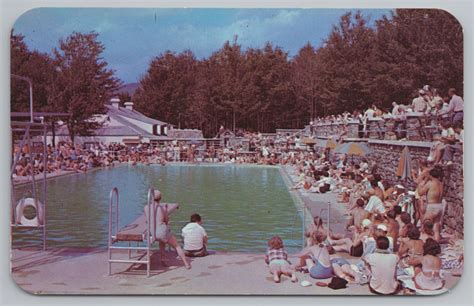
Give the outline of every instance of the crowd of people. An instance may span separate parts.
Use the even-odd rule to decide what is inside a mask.
[[[18,159],[13,172],[14,177],[19,177],[42,173],[45,171],[49,174],[58,174],[64,171],[86,172],[95,168],[108,167],[125,163],[132,165],[142,164],[146,165],[153,164],[165,165],[170,162],[187,162],[194,163],[201,162],[210,163],[263,164],[270,165],[292,163],[296,161],[298,154],[306,154],[307,148],[302,141],[302,137],[298,135],[277,136],[275,137],[263,136],[259,133],[250,133],[246,132],[244,137],[248,144],[239,143],[233,144],[228,143],[223,145],[211,143],[209,146],[202,143],[191,143],[184,141],[173,141],[160,145],[153,145],[142,143],[135,146],[130,146],[114,143],[108,145],[100,143],[88,145],[74,145],[70,142],[62,142],[54,146],[48,145],[46,149],[47,159],[44,165],[42,149],[31,153],[28,147],[21,148],[15,147],[13,159],[18,155]]]
[[[412,179],[416,186],[414,190],[402,185],[394,185],[381,177],[376,165],[364,159],[358,163],[349,163],[345,158],[332,162],[323,156],[309,156],[295,164],[294,178],[297,182],[292,189],[300,189],[304,192],[314,192],[321,193],[332,192],[337,195],[339,204],[344,206],[350,217],[343,232],[336,233],[329,229],[320,217],[316,216],[306,231],[306,247],[297,256],[299,260],[291,265],[281,240],[277,235],[269,241],[266,258],[275,281],[279,283],[281,275],[287,275],[295,282],[298,270],[316,279],[332,279],[330,283],[319,281],[316,285],[344,288],[347,283],[367,284],[370,292],[383,295],[396,294],[401,290],[415,290],[434,291],[444,288],[443,271],[448,271],[454,275],[459,275],[463,265],[463,251],[459,246],[462,240],[457,233],[443,230],[443,221],[446,205],[443,195],[444,191],[443,168],[427,160],[420,161],[418,169],[412,169]]]
[[[45,172],[50,173],[58,173],[62,171],[84,172],[97,167],[108,167],[118,163],[142,164],[163,164],[182,161],[193,162],[212,162],[266,164],[273,165],[278,164],[295,163],[299,154],[307,148],[303,142],[304,133],[282,135],[278,134],[274,137],[266,136],[259,133],[238,130],[235,135],[247,140],[247,144],[242,143],[207,144],[199,141],[187,142],[171,141],[161,145],[139,144],[135,146],[127,146],[119,144],[107,144],[77,145],[62,142],[55,146],[48,145],[46,163],[44,164],[42,152],[30,156],[28,148],[21,148],[15,147],[14,155],[20,154],[12,175],[19,177]],[[335,137],[337,141],[342,141],[347,134],[347,123],[351,120],[359,121],[362,134],[366,133],[368,120],[373,118],[402,117],[408,113],[415,112],[439,117],[438,134],[431,151],[429,161],[436,163],[449,164],[452,160],[454,152],[462,147],[464,139],[463,120],[463,99],[457,95],[454,88],[449,89],[446,96],[440,97],[439,91],[426,84],[422,89],[418,89],[418,95],[409,105],[399,104],[394,101],[392,113],[378,107],[374,104],[364,112],[355,110],[352,114],[348,112],[316,119],[310,123],[310,135],[314,135],[314,131],[320,123],[340,123],[343,128]],[[223,126],[219,133],[226,131]]]
[[[60,173],[64,171],[85,172],[98,167],[110,167],[123,163],[131,165],[166,164],[170,162],[195,162],[244,163],[275,165],[289,165],[295,170],[293,191],[299,189],[303,192],[324,193],[332,192],[337,194],[340,205],[344,205],[350,217],[345,231],[338,233],[332,232],[320,217],[316,216],[307,231],[307,247],[297,254],[298,262],[291,264],[282,240],[278,235],[270,239],[265,259],[275,282],[280,282],[281,276],[286,274],[294,282],[298,280],[297,273],[308,273],[312,278],[321,279],[333,278],[331,283],[317,282],[320,286],[343,287],[348,283],[367,284],[370,291],[379,294],[395,294],[407,286],[406,280],[413,281],[415,289],[428,290],[438,290],[444,287],[442,270],[451,270],[454,275],[463,267],[463,255],[457,235],[443,231],[443,220],[446,204],[443,198],[444,186],[442,164],[449,164],[456,149],[463,144],[463,102],[454,89],[448,90],[449,98],[439,96],[436,90],[426,85],[410,105],[393,104],[393,110],[390,114],[374,105],[363,113],[357,112],[317,119],[312,125],[324,122],[345,122],[385,116],[400,116],[407,112],[421,112],[442,117],[439,139],[435,143],[428,158],[418,162],[419,166],[412,171],[412,179],[416,186],[416,190],[409,190],[409,186],[395,185],[382,178],[375,163],[365,159],[350,162],[345,154],[335,154],[327,148],[321,148],[319,152],[313,147],[304,145],[302,133],[268,136],[258,133],[242,132],[242,138],[247,142],[226,142],[222,145],[172,141],[161,145],[140,144],[134,147],[117,144],[74,145],[70,143],[46,146],[46,164],[41,153],[32,154],[28,148],[15,148],[14,155],[18,159],[12,175],[19,177],[42,173]],[[168,225],[168,214],[160,209],[162,227],[158,227],[155,233],[163,251],[166,243],[176,249],[186,267],[190,268],[186,256],[207,256],[207,235],[203,227],[200,214],[193,214],[188,225],[181,231],[184,242],[183,249],[171,233]],[[161,196],[159,192],[155,200],[158,206]],[[355,263],[349,262],[350,258],[357,259]]]
[[[416,187],[412,191],[408,186],[393,184],[382,178],[376,164],[364,158],[357,162],[350,162],[346,155],[329,155],[327,150],[317,153],[303,150],[295,154],[294,158],[287,161],[287,165],[294,170],[293,179],[298,182],[292,187],[303,192],[334,193],[337,198],[338,205],[343,205],[349,217],[343,231],[335,233],[319,216],[315,216],[312,224],[308,226],[306,233],[306,247],[296,254],[298,260],[292,263],[281,238],[276,235],[269,240],[265,260],[276,283],[280,282],[283,276],[289,277],[292,282],[297,282],[300,273],[308,273],[310,277],[318,280],[317,285],[336,289],[345,288],[348,283],[366,286],[369,292],[386,295],[410,291],[437,291],[445,286],[444,273],[460,276],[462,272],[463,260],[462,238],[456,233],[443,229],[443,217],[445,212],[443,168],[428,160],[421,160],[411,174]],[[207,256],[207,234],[202,225],[200,214],[193,214],[188,224],[182,229],[183,248],[166,227],[156,231],[162,249],[166,243],[175,248],[187,268],[190,268],[187,257]],[[158,204],[161,197],[159,193],[156,200]],[[163,222],[167,224],[167,216]]]
[[[358,110],[354,110],[352,114],[347,111],[341,114],[315,118],[310,124],[314,126],[319,124],[338,123],[347,123],[352,120],[360,121],[365,124],[368,119],[377,118],[382,118],[389,119],[395,117],[402,117],[410,113],[418,113],[430,116],[436,116],[449,121],[454,125],[463,121],[464,101],[457,93],[455,88],[450,88],[445,95],[441,96],[438,90],[426,84],[424,87],[417,90],[412,101],[405,103],[392,102],[392,110],[382,107],[376,103],[373,104],[364,111]]]
[[[387,109],[381,108],[374,104],[363,112],[359,110],[355,110],[352,114],[346,111],[342,114],[316,118],[310,125],[312,134],[322,124],[335,124],[341,127],[332,135],[338,140],[345,138],[348,132],[347,125],[351,120],[359,123],[359,138],[367,138],[369,135],[369,121],[377,119],[384,121],[387,120],[393,122],[393,128],[391,129],[381,127],[382,123],[377,123],[376,131],[381,139],[385,129],[386,139],[405,139],[407,134],[406,120],[408,115],[418,114],[418,123],[421,134],[428,140],[433,140],[434,144],[429,159],[436,164],[449,164],[452,162],[453,154],[456,150],[462,148],[464,140],[464,124],[463,120],[464,108],[464,101],[456,92],[456,88],[450,88],[445,96],[441,97],[438,90],[426,84],[422,89],[417,90],[416,96],[409,104],[400,104],[396,102],[392,103],[392,112]],[[428,137],[422,127],[428,124],[430,126],[435,123],[437,128],[433,129]]]

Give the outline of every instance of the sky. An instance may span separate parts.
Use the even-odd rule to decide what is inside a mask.
[[[245,49],[250,47],[258,48],[269,42],[288,51],[290,56],[294,56],[302,46],[309,42],[318,48],[328,36],[333,26],[338,23],[340,16],[349,11],[344,9],[183,9],[175,9],[87,8],[38,8],[27,12],[18,18],[13,28],[15,33],[24,35],[26,44],[32,50],[49,53],[57,46],[59,39],[65,38],[74,31],[86,33],[93,31],[99,33],[99,40],[106,46],[102,57],[108,62],[109,68],[115,70],[116,76],[126,83],[138,82],[147,71],[150,61],[155,57],[168,50],[179,53],[189,48],[199,58],[207,57],[220,48],[227,41],[232,41],[234,36],[238,36],[238,42]],[[360,10],[364,16],[369,17],[371,23],[385,15],[390,16],[390,10]]]

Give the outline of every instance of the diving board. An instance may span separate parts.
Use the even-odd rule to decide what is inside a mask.
[[[147,276],[150,276],[151,258],[152,252],[152,246],[155,241],[153,215],[146,213],[149,207],[156,207],[157,204],[154,202],[155,192],[152,188],[149,189],[147,203],[142,214],[132,222],[121,228],[119,226],[119,196],[117,188],[113,188],[110,193],[109,200],[109,219],[108,242],[108,274],[111,275],[111,267],[112,263],[146,264],[147,268]],[[167,207],[168,215],[180,207],[178,203],[159,203],[158,205]],[[120,259],[113,258],[113,250],[124,250],[128,252],[128,258]],[[138,259],[131,259],[131,253],[133,250],[138,251],[145,251],[145,254]],[[129,246],[116,245],[121,242],[127,242]],[[132,242],[136,243],[136,246],[131,246]]]

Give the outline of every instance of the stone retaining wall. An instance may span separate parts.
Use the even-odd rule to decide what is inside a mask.
[[[464,214],[463,203],[464,199],[463,168],[463,155],[461,151],[455,153],[453,164],[448,166],[443,166],[444,182],[444,197],[447,202],[447,207],[445,212],[444,223],[450,230],[455,230],[463,235]],[[393,142],[387,141],[385,145],[381,140],[376,143],[369,143],[372,152],[369,158],[375,161],[378,169],[378,173],[385,179],[393,184],[400,183],[407,185],[413,190],[415,186],[414,182],[410,179],[406,182],[397,177],[395,173],[400,159],[401,153],[404,148],[404,141],[394,146]],[[428,143],[422,146],[414,145],[408,145],[412,159],[412,165],[417,167],[418,161],[428,157],[430,149]]]
[[[406,181],[402,180],[396,176],[396,171],[400,159],[401,153],[405,146],[409,147],[411,158],[412,156],[412,167],[416,169],[418,166],[418,161],[428,157],[432,143],[419,141],[398,141],[376,140],[369,140],[367,145],[371,148],[372,152],[367,158],[368,160],[375,161],[378,173],[392,184],[396,184],[400,183],[412,190],[417,188],[411,178]],[[444,198],[447,202],[447,205],[444,217],[444,224],[449,231],[455,230],[463,236],[464,222],[464,190],[463,167],[463,152],[459,151],[454,154],[453,164],[448,166],[443,166],[444,180]],[[355,162],[361,161],[359,156],[349,157],[349,161],[353,160]]]

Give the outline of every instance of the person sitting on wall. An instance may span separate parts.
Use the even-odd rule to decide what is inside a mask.
[[[430,155],[428,158],[429,161],[434,161],[435,165],[436,164],[440,163],[442,157],[445,149],[449,145],[453,145],[456,141],[456,134],[449,121],[445,120],[445,121],[441,122],[440,126],[441,130],[441,137],[438,142],[437,141],[431,150]]]
[[[445,146],[442,158],[442,164],[449,165],[453,164],[452,163],[453,157],[456,150],[462,150],[463,148],[463,137],[464,139],[463,123],[459,122],[457,122],[453,127],[455,134],[455,143],[449,144]]]
[[[200,215],[195,213],[190,216],[190,222],[182,230],[182,236],[184,240],[184,247],[183,247],[185,255],[189,257],[202,257],[208,255],[207,248],[208,237],[206,232],[202,225],[202,219]]]

